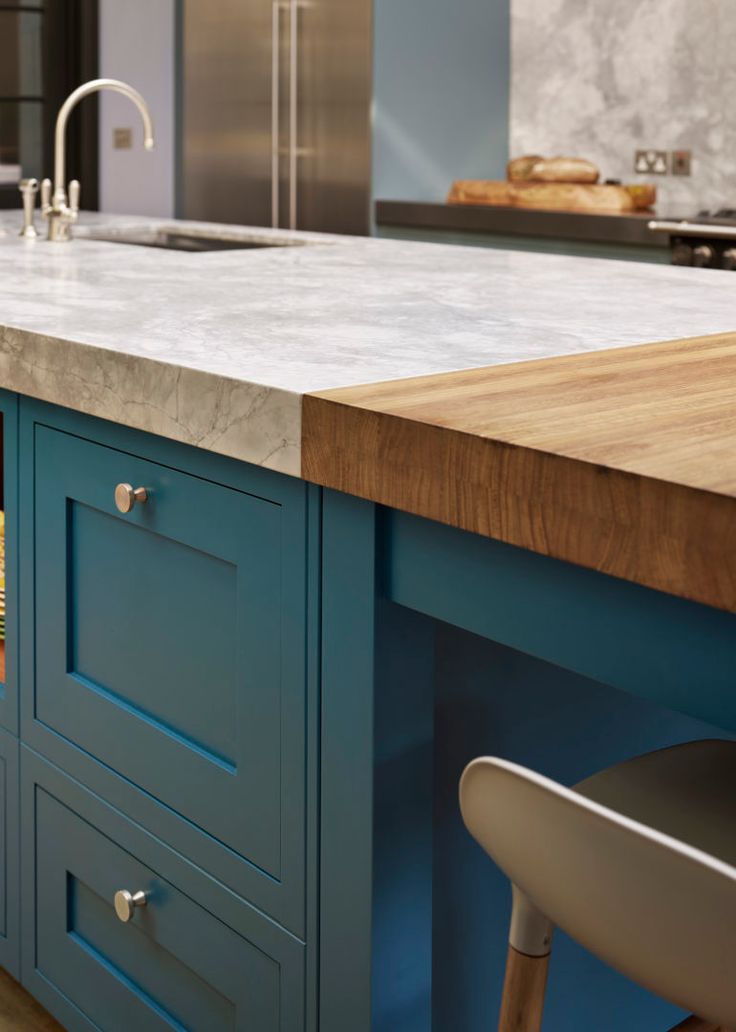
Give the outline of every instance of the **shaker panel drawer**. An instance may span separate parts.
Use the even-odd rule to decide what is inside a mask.
[[[270,947],[245,937],[208,911],[165,876],[126,848],[124,826],[120,825],[120,842],[99,830],[65,800],[65,791],[47,787],[43,773],[39,780],[23,777],[28,791],[25,814],[33,820],[36,881],[33,901],[35,942],[26,950],[26,958],[33,957],[31,970],[23,973],[27,985],[70,1029],[100,1029],[104,1032],[161,1032],[174,1029],[201,1032],[300,1032],[303,1027],[303,979],[304,947],[284,931],[271,936]],[[115,894],[122,890],[145,895],[145,904],[133,907],[128,922],[116,913]]]
[[[92,758],[205,834],[204,850],[218,846],[250,866],[248,879],[233,886],[300,933],[303,908],[305,778],[305,547],[298,509],[39,424],[35,428],[34,583],[36,605],[32,720],[23,737],[42,752],[49,749],[48,732]],[[116,506],[115,487],[122,482],[145,489],[148,497],[123,514]]]

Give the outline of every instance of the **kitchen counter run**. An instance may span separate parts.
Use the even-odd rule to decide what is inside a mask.
[[[648,222],[655,217],[653,212],[618,214],[589,212],[554,211],[481,205],[455,204],[393,200],[378,200],[376,204],[376,223],[380,226],[393,226],[414,229],[468,232],[482,234],[494,234],[596,243],[635,245],[665,250],[669,248],[669,236],[648,230]]]
[[[0,238],[0,384],[8,389],[295,475],[301,474],[301,398],[307,393],[377,381],[469,369],[736,329],[733,280],[729,273],[572,258],[354,238],[314,237],[315,246],[191,254],[76,238],[69,245],[21,240],[15,235],[20,215],[16,211],[1,218],[8,234]],[[170,225],[171,221],[89,215],[76,233],[107,227]]]
[[[381,240],[296,235],[310,246],[190,254],[78,238],[67,246],[18,240],[16,212],[0,242],[0,385],[7,389],[263,466],[698,601],[736,612],[736,425],[733,418],[736,366],[736,307],[733,276],[727,272]],[[171,221],[89,216],[78,234],[104,228],[172,225]],[[218,226],[223,237],[239,230]]]

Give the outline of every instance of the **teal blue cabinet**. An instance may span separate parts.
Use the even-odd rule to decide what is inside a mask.
[[[18,979],[20,966],[19,949],[19,843],[18,788],[19,743],[15,737],[0,728],[0,964]]]
[[[96,1029],[119,1032],[185,1029],[195,1032],[300,1032],[304,1027],[304,945],[254,913],[247,928],[237,929],[193,900],[189,894],[186,873],[181,886],[182,861],[32,753],[24,749],[23,778],[24,880],[24,983],[72,1032]],[[129,921],[119,919],[114,906],[115,893],[124,890],[145,893],[145,905],[135,908]]]
[[[20,949],[18,777],[19,762],[18,721],[17,635],[18,619],[18,511],[17,507],[18,483],[17,447],[18,400],[16,395],[0,389],[0,507],[4,515],[3,525],[5,612],[3,632],[0,636],[0,649],[4,673],[0,678],[0,964],[18,978],[20,971]]]
[[[101,424],[51,413],[46,407],[24,403],[22,416],[26,587],[24,602],[23,740],[89,784],[297,935],[306,935],[307,767],[308,644],[307,627],[307,488],[304,483],[234,463],[209,461],[206,455]],[[147,500],[124,514],[115,506],[115,485],[125,482],[146,488]]]
[[[0,676],[0,724],[17,735],[18,727],[17,629],[18,625],[18,595],[17,591],[18,535],[17,503],[18,489],[18,396],[0,389],[0,508],[4,513],[4,533],[5,619],[4,636],[0,644],[4,659],[5,676]]]
[[[490,926],[503,947],[505,917],[486,909],[479,939],[467,938],[462,926],[488,880],[488,866],[457,875],[454,858],[466,845],[457,810],[457,780],[465,760],[499,743],[481,736],[508,677],[538,679],[564,695],[564,678],[590,679],[589,690],[615,689],[735,729],[736,616],[720,612],[192,448],[24,398],[0,394],[4,425],[8,574],[8,675],[0,704],[0,960],[71,1032],[184,1029],[206,1032],[370,1032],[488,1027],[493,992],[481,970]],[[116,891],[146,892],[146,905],[124,923],[114,913]],[[443,624],[495,643],[490,652],[457,657],[468,641],[444,637]],[[117,484],[145,488],[147,498],[123,513],[115,503]],[[481,711],[466,693],[471,682],[490,694]],[[543,728],[545,743],[554,738],[556,713]],[[516,658],[497,668],[500,648]]]

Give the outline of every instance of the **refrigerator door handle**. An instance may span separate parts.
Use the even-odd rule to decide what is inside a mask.
[[[280,100],[280,16],[282,0],[272,0],[272,73],[271,96],[271,186],[272,228],[279,228],[279,182],[280,160],[279,148],[280,126],[279,118]]]
[[[298,51],[298,8],[299,0],[290,0],[290,86],[289,109],[289,227],[293,230],[297,230],[298,214],[297,186],[298,130],[298,74],[299,70]]]

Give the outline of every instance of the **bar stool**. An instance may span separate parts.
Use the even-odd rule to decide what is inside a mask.
[[[611,966],[651,991],[695,1014],[676,1027],[681,1032],[725,1032],[736,1027],[736,742],[712,740],[693,742],[649,753],[605,770],[577,784],[572,790],[514,763],[491,757],[477,758],[466,767],[460,783],[460,806],[467,829],[510,879],[513,895],[507,966],[498,1032],[540,1032],[553,927],[557,926]]]

